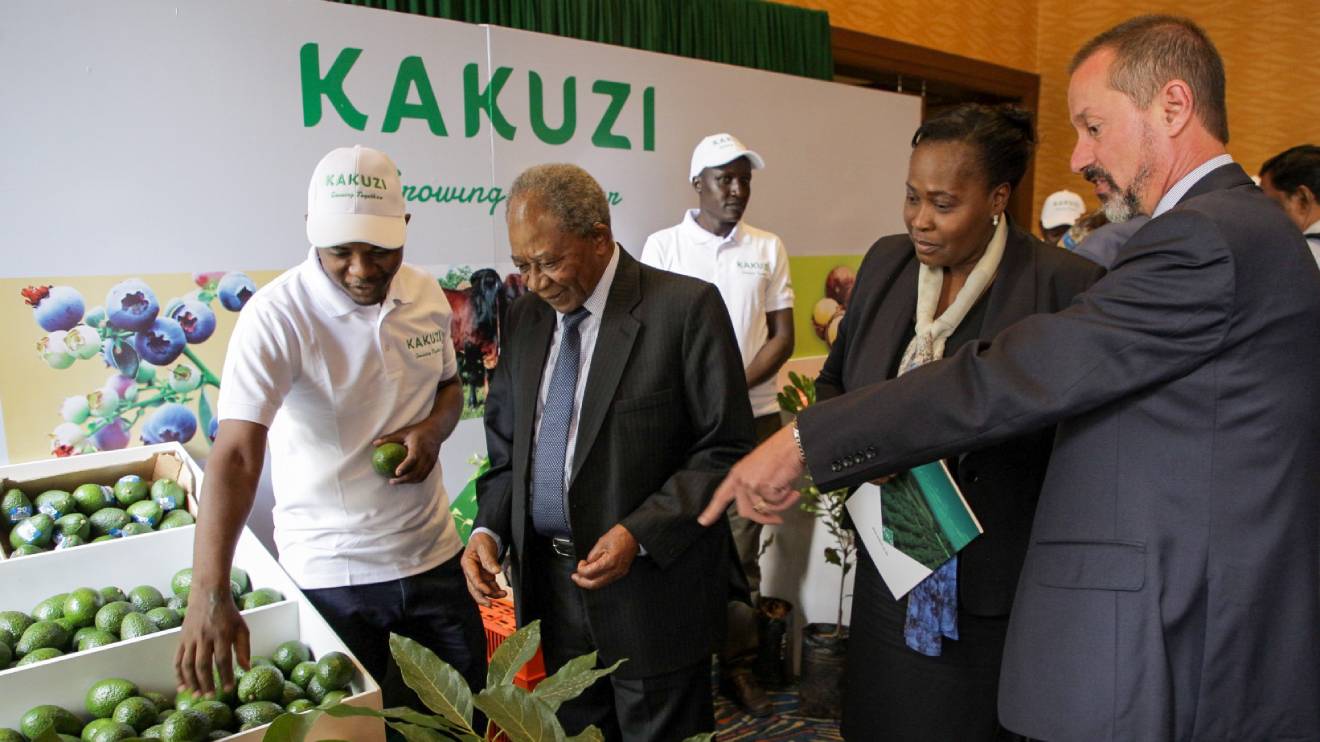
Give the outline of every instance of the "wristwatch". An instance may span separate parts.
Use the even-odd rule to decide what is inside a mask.
[[[801,439],[800,432],[797,421],[795,419],[792,424],[792,432],[801,464],[802,463],[805,467],[807,460]]]

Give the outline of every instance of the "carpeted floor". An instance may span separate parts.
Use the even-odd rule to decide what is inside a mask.
[[[806,742],[842,740],[837,721],[806,717],[798,714],[798,693],[795,685],[781,691],[768,691],[774,705],[774,714],[760,720],[742,712],[735,703],[719,694],[715,695],[716,738],[718,742]]]

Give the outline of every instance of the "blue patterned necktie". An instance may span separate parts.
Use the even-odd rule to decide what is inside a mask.
[[[534,449],[531,515],[535,532],[549,538],[571,538],[564,486],[564,476],[569,429],[575,403],[575,397],[581,355],[579,325],[590,313],[584,306],[563,316],[558,354],[551,377]]]

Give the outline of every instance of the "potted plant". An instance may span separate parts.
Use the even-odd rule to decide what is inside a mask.
[[[855,564],[856,546],[854,533],[847,523],[845,505],[849,490],[841,489],[823,493],[807,478],[801,489],[801,509],[820,520],[833,540],[833,544],[825,547],[823,553],[827,562],[839,568],[839,585],[835,623],[809,623],[803,628],[802,665],[800,689],[801,711],[803,715],[836,719],[841,717],[848,631],[843,615],[846,577]],[[795,415],[816,401],[813,379],[789,372],[790,385],[777,395],[780,406],[787,413]]]
[[[389,647],[407,685],[414,690],[430,714],[405,707],[379,710],[341,704],[295,713],[286,713],[275,719],[262,742],[303,742],[321,713],[337,717],[368,716],[380,718],[410,742],[430,742],[448,740],[479,742],[506,739],[510,742],[594,742],[604,740],[599,728],[592,726],[569,738],[555,715],[561,703],[573,699],[601,678],[611,674],[624,660],[599,669],[595,652],[573,659],[530,691],[514,685],[515,674],[534,656],[540,643],[539,621],[533,621],[502,642],[489,659],[487,687],[474,695],[458,672],[419,643],[392,633]],[[473,707],[482,711],[489,720],[484,730],[473,729]],[[690,737],[686,742],[711,742],[713,734]]]

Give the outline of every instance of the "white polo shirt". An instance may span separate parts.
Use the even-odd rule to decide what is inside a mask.
[[[740,221],[726,238],[708,232],[696,222],[697,208],[688,211],[680,224],[657,232],[648,237],[641,255],[642,262],[658,268],[708,281],[716,285],[730,314],[745,368],[770,337],[766,313],[792,308],[794,298],[786,249],[778,236]],[[749,390],[752,412],[758,417],[778,412],[775,377]]]
[[[274,526],[280,561],[300,587],[310,589],[375,583],[421,573],[453,557],[462,547],[452,520],[439,462],[422,483],[391,485],[371,468],[372,440],[424,419],[433,407],[437,385],[458,372],[450,332],[451,309],[437,281],[425,272],[405,263],[395,275],[382,305],[359,306],[324,273],[313,247],[306,261],[261,288],[244,307],[230,340],[217,407],[219,419],[248,420],[268,427],[275,503]]]

